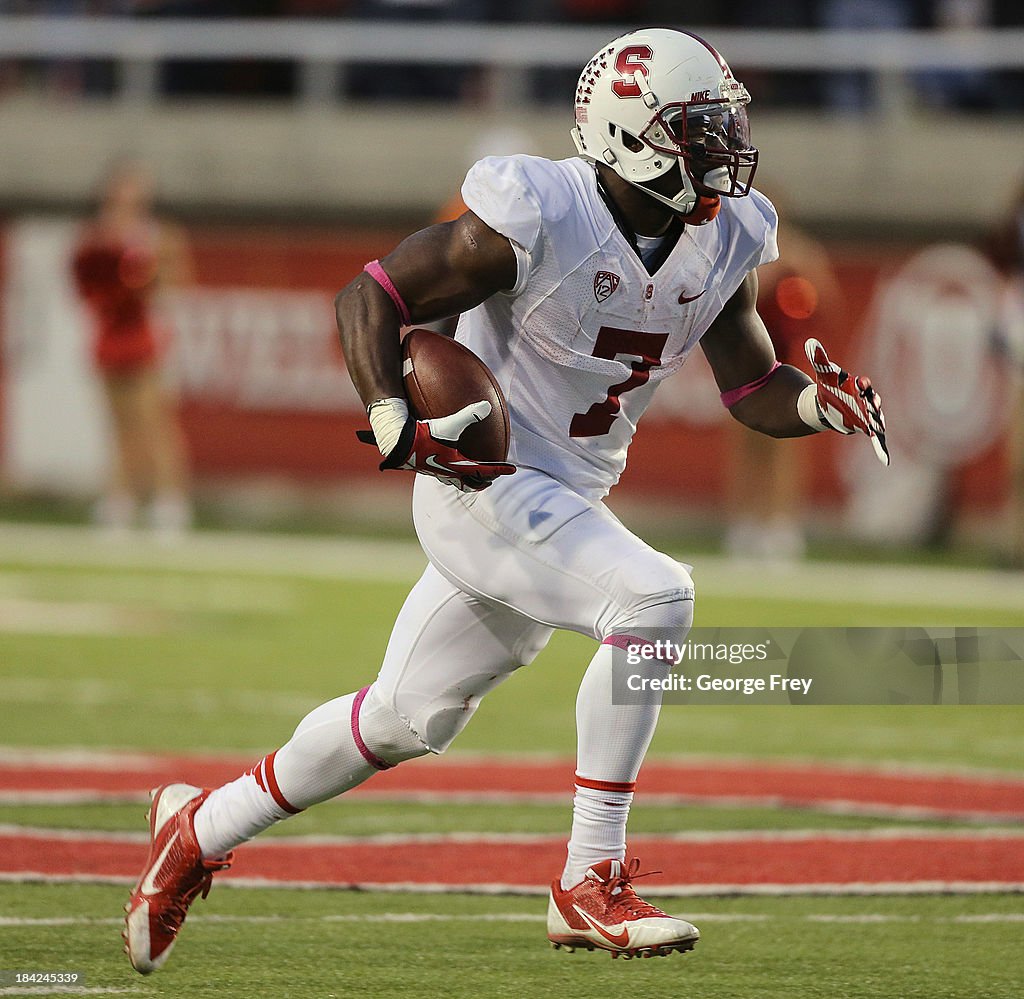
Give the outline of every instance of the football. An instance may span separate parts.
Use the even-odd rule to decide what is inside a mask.
[[[404,388],[412,414],[420,420],[448,416],[470,404],[483,400],[490,402],[492,408],[489,416],[484,420],[467,428],[459,439],[458,448],[466,457],[480,461],[503,461],[507,459],[510,439],[509,418],[504,396],[491,371],[470,349],[452,339],[423,328],[408,331],[403,341],[402,350]]]

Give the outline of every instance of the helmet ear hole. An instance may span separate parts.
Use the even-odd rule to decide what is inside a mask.
[[[644,150],[644,143],[638,138],[627,131],[618,129],[614,122],[608,122],[608,129],[609,134],[613,139],[616,135],[616,131],[620,131],[620,140],[623,146],[631,152],[636,153]]]
[[[643,142],[635,136],[623,130],[621,134],[621,140],[624,146],[630,151],[635,153],[643,150],[644,146]]]

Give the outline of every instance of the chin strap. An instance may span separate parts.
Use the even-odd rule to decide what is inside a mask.
[[[689,214],[680,216],[681,220],[686,224],[696,226],[703,225],[715,219],[720,210],[721,204],[720,196],[710,197],[700,196],[696,205]]]
[[[686,225],[698,226],[707,224],[716,218],[721,208],[721,199],[719,195],[709,196],[698,195],[696,204],[688,214],[680,214],[678,203],[667,197],[650,190],[639,183],[632,181],[626,181],[656,200],[675,210],[677,218]],[[595,165],[595,173],[598,189],[610,212],[624,231],[629,227],[624,225],[615,200],[607,189],[601,174]]]

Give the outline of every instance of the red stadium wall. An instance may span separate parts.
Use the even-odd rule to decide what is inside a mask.
[[[360,271],[366,261],[386,254],[404,233],[393,231],[324,231],[195,227],[189,231],[198,283],[168,309],[182,414],[197,480],[208,481],[280,476],[312,484],[379,483],[373,452],[355,440],[354,431],[365,424],[361,406],[346,375],[333,321],[332,296]],[[724,500],[731,435],[703,357],[695,356],[683,373],[663,386],[631,449],[630,463],[617,492],[625,496],[660,499],[713,509]],[[918,248],[880,250],[859,245],[837,243],[827,247],[846,303],[827,332],[821,334],[833,356],[854,367],[862,362],[863,334],[878,289]],[[953,502],[960,508],[988,514],[1006,499],[1008,478],[1005,440],[999,436],[955,474]],[[783,442],[778,447],[798,447],[808,455],[809,487],[817,505],[837,508],[848,486],[842,466],[855,448],[831,433],[795,443]],[[896,388],[912,381],[899,370],[878,371],[867,368],[884,387],[889,411]],[[4,233],[0,229],[0,283],[5,259]],[[5,439],[0,404],[0,441]]]
[[[233,401],[184,393],[182,399],[182,414],[197,476],[215,477],[278,474],[318,482],[376,474],[376,465],[367,459],[368,449],[357,442],[353,433],[365,423],[361,413],[350,405],[342,409],[311,412],[303,408],[265,409],[243,407]],[[277,231],[233,231],[198,229],[190,232],[198,283],[203,287],[306,290],[332,295],[361,271],[364,262],[386,254],[403,233],[355,232],[338,236]],[[330,362],[343,369],[343,360],[332,321],[323,328],[323,340]]]
[[[377,475],[372,455],[354,440],[354,430],[364,423],[351,399],[332,410],[308,411],[305,407],[262,409],[185,393],[181,403],[197,474],[217,477],[277,473],[312,481],[351,480]],[[199,284],[204,287],[309,290],[331,296],[359,272],[366,261],[385,254],[403,234],[396,232],[349,232],[339,235],[273,231],[233,231],[197,229],[191,233]],[[714,505],[722,499],[725,483],[725,460],[708,460],[709,454],[723,459],[729,444],[724,421],[692,423],[651,413],[646,419],[631,449],[629,467],[619,488],[622,493]],[[828,248],[846,301],[842,316],[827,336],[833,356],[855,362],[860,349],[859,338],[879,279],[895,270],[914,248],[884,251],[845,243]],[[957,503],[992,509],[1006,496],[1004,442],[998,441],[973,460],[957,478]],[[798,444],[822,458],[810,462],[812,494],[835,504],[845,491],[837,466],[845,443],[834,435],[822,435]],[[332,323],[328,321],[322,331],[334,364],[343,364]],[[661,392],[672,392],[671,382]]]

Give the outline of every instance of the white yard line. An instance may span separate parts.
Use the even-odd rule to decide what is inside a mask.
[[[291,576],[299,578],[364,579],[384,581],[409,581],[419,575],[427,561],[414,542],[227,532],[196,532],[170,547],[142,535],[115,542],[103,538],[87,526],[1,524],[0,529],[0,561],[17,564],[90,566],[140,570],[157,569],[191,573],[249,573],[262,576]]]
[[[150,795],[145,792],[130,793],[116,792],[109,793],[90,791],[0,791],[0,806],[11,806],[15,807],[44,805],[48,806],[134,804],[149,804]]]
[[[65,842],[90,842],[101,841],[128,844],[148,843],[150,839],[149,834],[143,831],[92,831],[77,829],[46,828],[5,823],[0,825],[0,842],[5,838],[18,837],[43,840],[55,840]]]
[[[23,601],[46,602],[46,606],[71,604],[75,601],[117,601],[125,610],[142,606],[173,612],[286,613],[298,607],[300,599],[296,583],[285,579],[260,579],[250,576],[212,574],[197,577],[195,573],[164,573],[158,574],[121,570],[116,574],[97,575],[90,567],[80,567],[76,570],[40,574],[33,571],[11,569],[0,571],[0,608]]]
[[[215,915],[190,914],[189,923],[218,924],[274,924],[300,922],[319,923],[411,924],[426,923],[514,923],[543,924],[547,918],[541,913],[506,912],[463,914],[409,912],[367,913],[330,914],[315,916],[257,916],[221,914]],[[1012,924],[1024,922],[1024,913],[996,913],[964,914],[946,917],[924,917],[913,914],[890,914],[882,913],[775,915],[752,913],[717,913],[687,912],[687,918],[696,923],[743,923],[785,920],[811,923],[870,924],[874,923],[983,924]],[[124,919],[112,917],[0,917],[0,929],[15,928],[120,925]]]
[[[1002,827],[957,829],[931,828],[883,827],[862,830],[794,829],[756,831],[692,831],[631,834],[630,841],[636,843],[668,841],[693,844],[799,842],[822,839],[847,842],[934,839],[991,839],[1019,841],[1024,847],[1024,831]],[[271,848],[362,846],[393,846],[467,844],[509,844],[532,845],[564,840],[563,835],[552,833],[496,833],[454,832],[445,834],[429,833],[398,834],[388,833],[360,836],[320,834],[270,837],[259,841],[259,848]],[[45,827],[2,823],[0,827],[0,839],[11,837],[72,842],[149,843],[149,833],[133,831],[106,831]]]
[[[644,888],[644,894],[653,897],[776,896],[806,895],[819,896],[850,896],[955,894],[959,895],[1019,893],[1024,891],[1024,882],[989,882],[919,881],[915,882],[772,884],[678,884]],[[529,886],[501,883],[450,884],[409,882],[399,883],[351,882],[342,886],[314,881],[272,882],[256,878],[233,878],[222,883],[236,888],[288,888],[302,890],[324,888],[335,891],[339,888],[372,892],[429,894],[463,894],[547,896],[547,886]],[[131,878],[118,883],[131,884]]]
[[[678,884],[644,888],[644,894],[653,897],[775,896],[807,895],[816,896],[853,896],[954,894],[958,895],[1024,893],[1024,882],[992,882],[920,881],[912,882],[777,884]],[[218,884],[235,889],[316,890],[354,890],[385,893],[547,896],[548,887],[497,883],[454,884],[409,882],[403,883],[354,882],[342,884],[312,880],[274,881],[265,879],[236,877],[223,880]],[[133,876],[97,875],[56,875],[27,871],[0,872],[0,883],[27,884],[94,884],[130,887],[137,879]]]
[[[118,772],[149,769],[168,754],[147,753],[143,751],[69,746],[45,747],[0,745],[0,766],[36,767],[49,769],[54,767]]]
[[[95,601],[54,601],[0,596],[0,634],[91,635],[152,634],[164,629],[166,621],[150,607],[136,608]]]
[[[299,603],[298,582],[283,579],[143,573],[99,574],[84,567],[73,573],[62,571],[43,575],[29,570],[0,571],[0,634],[73,635],[155,634],[174,627],[182,615],[207,613],[264,614],[283,614],[294,611]]]
[[[80,995],[138,994],[138,990],[133,988],[47,985],[48,986],[0,986],[0,997],[7,996],[25,996]]]

